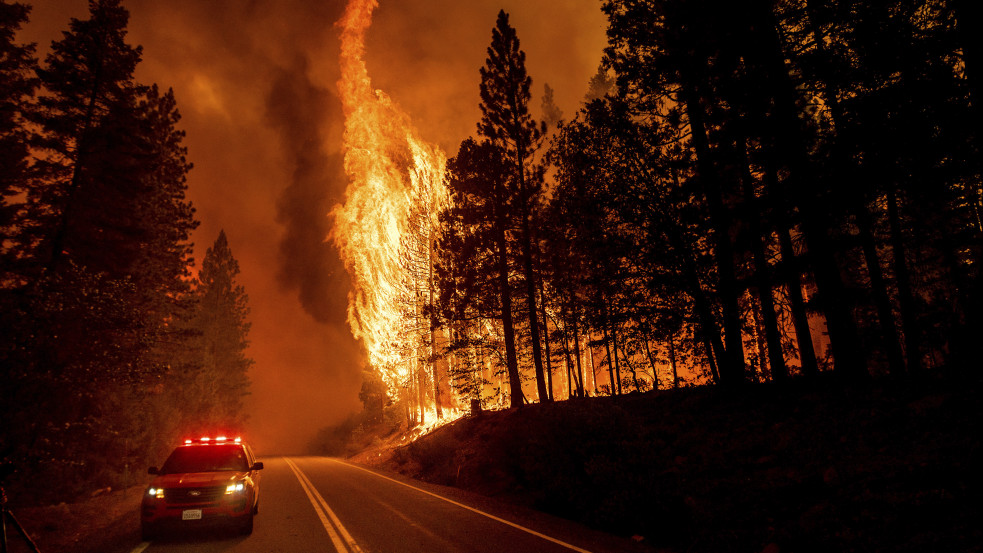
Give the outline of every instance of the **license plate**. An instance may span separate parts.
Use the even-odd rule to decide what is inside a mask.
[[[182,520],[198,520],[202,518],[202,509],[194,509],[192,510],[184,510],[182,513]]]

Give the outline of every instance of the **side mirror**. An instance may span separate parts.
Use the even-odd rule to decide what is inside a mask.
[[[255,462],[251,468],[251,470],[262,470],[264,467],[263,462]]]
[[[148,468],[148,474],[155,475],[159,474],[159,470],[156,466],[152,466]]]

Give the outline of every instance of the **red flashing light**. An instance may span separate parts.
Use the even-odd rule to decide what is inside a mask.
[[[184,445],[191,445],[197,443],[207,445],[211,443],[219,444],[220,443],[227,443],[231,442],[237,444],[242,444],[242,437],[235,437],[233,440],[226,436],[218,436],[214,438],[204,436],[197,439],[184,439]]]

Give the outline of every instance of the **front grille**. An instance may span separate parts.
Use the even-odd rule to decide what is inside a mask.
[[[205,487],[203,488],[169,488],[165,489],[165,498],[168,503],[173,504],[188,504],[211,503],[218,501],[226,492],[226,487]]]

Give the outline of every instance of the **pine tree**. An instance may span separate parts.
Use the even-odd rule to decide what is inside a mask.
[[[510,276],[513,271],[510,251],[515,247],[509,231],[513,222],[512,204],[505,186],[510,169],[500,149],[487,142],[478,143],[468,138],[462,144],[457,156],[448,161],[449,185],[453,206],[441,216],[447,231],[441,242],[441,260],[437,270],[442,296],[440,301],[446,318],[467,326],[474,318],[497,319],[502,323],[504,347],[504,361],[510,384],[510,400],[513,407],[522,406],[523,396],[517,358],[512,302],[514,291]]]
[[[233,429],[244,422],[243,399],[249,392],[248,370],[254,362],[246,354],[250,329],[248,299],[244,288],[236,281],[240,270],[231,250],[225,234],[222,230],[213,245],[206,251],[196,283],[194,294],[196,303],[189,327],[197,336],[195,352],[199,365],[190,368],[191,374],[179,374],[176,383],[184,387],[184,401],[188,408],[186,415],[189,423],[223,425]]]
[[[15,246],[18,223],[16,219],[22,214],[21,200],[17,198],[27,190],[30,147],[32,135],[26,124],[25,117],[31,115],[38,85],[38,81],[34,74],[37,64],[34,44],[19,44],[15,42],[15,34],[28,19],[31,8],[27,5],[0,0],[0,268],[0,278],[9,283],[9,274],[17,254]]]
[[[133,71],[140,60],[141,48],[126,43],[126,27],[129,16],[118,0],[92,0],[89,20],[72,20],[63,40],[54,43],[39,74],[44,87],[36,120],[42,135],[38,172],[29,193],[29,227],[34,233],[36,271],[59,272],[73,266],[107,282],[127,281],[133,286],[133,294],[118,299],[143,313],[137,329],[118,329],[123,336],[139,329],[140,342],[129,345],[145,372],[160,373],[166,361],[158,350],[169,321],[182,307],[178,302],[187,292],[191,253],[190,232],[198,225],[186,196],[186,174],[191,170],[183,143],[184,133],[176,128],[180,118],[172,91],[161,94],[156,86],[146,87],[133,82]]]
[[[160,392],[159,380],[173,361],[173,354],[188,345],[176,324],[186,308],[191,258],[190,232],[198,225],[186,193],[185,177],[190,168],[177,124],[180,118],[173,95],[134,83],[133,74],[141,50],[126,43],[127,13],[118,0],[91,1],[88,20],[73,19],[63,39],[54,43],[38,74],[42,88],[36,109],[24,113],[39,136],[31,144],[35,155],[26,192],[27,205],[17,219],[18,278],[5,282],[15,288],[4,295],[3,341],[0,356],[10,378],[5,380],[2,407],[16,411],[6,427],[16,430],[17,455],[23,463],[39,458],[55,460],[37,469],[60,478],[59,470],[79,464],[106,468],[98,473],[75,473],[78,486],[118,484],[107,479],[114,469],[122,471],[123,457],[136,449],[147,451],[153,438],[145,422],[160,415],[149,407]],[[112,451],[113,461],[105,462],[106,451]]]
[[[549,401],[549,396],[543,368],[536,293],[537,283],[533,260],[535,245],[532,230],[532,226],[542,185],[543,171],[541,166],[535,164],[533,158],[539,140],[545,132],[545,125],[537,125],[528,111],[531,81],[525,70],[525,53],[519,49],[519,41],[515,30],[509,23],[509,15],[500,10],[484,67],[480,69],[481,79],[480,92],[482,117],[478,125],[479,135],[486,138],[496,147],[501,149],[510,166],[508,188],[518,221],[519,231],[518,247],[524,281],[526,306],[539,401]]]
[[[543,120],[547,128],[554,128],[562,123],[563,113],[561,109],[556,105],[554,97],[554,89],[547,84],[544,84],[544,93],[542,98],[541,107],[543,116]]]
[[[606,95],[615,91],[615,79],[611,76],[603,64],[597,68],[598,69],[594,76],[592,76],[588,84],[588,90],[585,95],[584,102],[589,103],[594,100],[604,98]]]
[[[39,164],[43,177],[31,196],[42,243],[38,256],[47,268],[56,268],[64,263],[73,262],[96,271],[108,271],[118,277],[132,254],[130,248],[112,247],[125,242],[125,237],[114,231],[113,218],[127,207],[110,199],[131,192],[135,181],[140,144],[131,137],[138,135],[136,111],[140,89],[133,81],[133,73],[141,58],[141,48],[126,44],[126,27],[129,15],[118,0],[91,0],[89,20],[73,19],[63,39],[54,43],[39,74],[45,91],[38,100],[41,110],[37,123],[42,127],[44,156]]]

